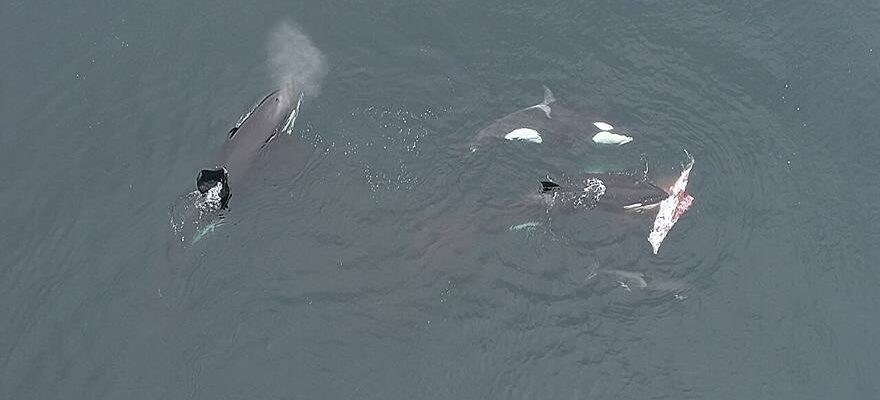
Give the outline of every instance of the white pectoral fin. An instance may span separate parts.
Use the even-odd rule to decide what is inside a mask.
[[[283,131],[290,135],[292,134],[293,128],[296,120],[299,114],[303,99],[303,93],[300,93],[298,97],[296,105],[294,109],[288,117],[282,130]]]
[[[662,201],[659,206],[659,210],[654,222],[653,228],[649,234],[648,240],[652,246],[654,255],[658,253],[660,246],[670,230],[678,220],[689,208],[693,202],[694,198],[685,192],[690,174],[694,161],[688,152],[689,161],[685,168],[676,182],[670,189],[671,195]]]

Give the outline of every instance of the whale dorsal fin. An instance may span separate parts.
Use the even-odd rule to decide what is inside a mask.
[[[536,108],[542,110],[545,114],[548,119],[551,118],[551,109],[550,104],[556,101],[555,97],[550,89],[546,86],[542,85],[544,92],[544,100],[540,103],[536,105],[526,108],[529,109]]]

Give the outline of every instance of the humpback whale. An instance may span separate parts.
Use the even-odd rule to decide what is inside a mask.
[[[243,183],[252,165],[264,147],[268,145],[280,132],[288,132],[293,126],[302,102],[302,92],[295,96],[290,88],[284,88],[269,93],[229,131],[228,139],[221,149],[216,168],[201,170],[197,178],[197,186],[200,193],[206,195],[211,188],[222,185],[219,208],[225,209],[232,194],[230,185]]]
[[[227,138],[215,160],[214,167],[201,170],[196,177],[196,190],[184,195],[171,210],[171,224],[177,241],[185,245],[194,243],[206,234],[222,223],[223,214],[227,209],[234,189],[242,187],[246,182],[254,163],[259,157],[266,146],[282,132],[290,133],[300,110],[303,97],[302,93],[294,91],[292,87],[287,87],[270,92],[248,112],[229,130]]]

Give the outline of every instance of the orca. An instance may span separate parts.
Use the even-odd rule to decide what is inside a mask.
[[[602,119],[590,113],[571,109],[557,105],[557,99],[549,87],[543,86],[544,94],[543,101],[535,105],[510,113],[479,130],[469,144],[468,149],[473,153],[500,139],[506,139],[512,141],[521,141],[538,145],[543,144],[566,146],[577,146],[590,141],[599,145],[615,144],[622,145],[631,142],[634,138],[626,136],[627,128],[617,128]]]

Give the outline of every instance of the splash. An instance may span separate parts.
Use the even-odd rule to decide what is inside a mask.
[[[279,87],[285,89],[295,88],[300,92],[307,93],[312,96],[316,96],[319,92],[320,84],[326,74],[325,59],[323,54],[297,26],[289,22],[282,22],[270,34],[268,49],[269,56],[268,61],[270,71],[276,80]]]
[[[210,233],[214,232],[216,228],[223,225],[223,218],[219,193],[222,188],[222,184],[217,184],[204,195],[196,190],[179,197],[176,203],[169,207],[170,225],[176,244],[184,248],[191,246]]]

